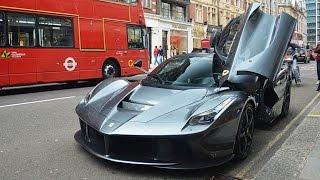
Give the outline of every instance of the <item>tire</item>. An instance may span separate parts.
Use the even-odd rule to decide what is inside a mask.
[[[67,82],[66,82],[68,86],[73,87],[77,87],[78,85],[78,81],[69,81]]]
[[[234,155],[235,160],[240,161],[246,159],[249,154],[250,153],[253,140],[254,124],[254,111],[253,107],[249,102],[245,107],[241,115],[241,116],[236,137],[235,147],[234,150]]]
[[[112,60],[109,60],[105,62],[102,67],[102,75],[103,79],[105,79],[115,77],[120,77],[121,73],[120,68],[116,61]]]
[[[282,103],[281,113],[279,117],[281,118],[285,118],[288,115],[290,107],[291,91],[291,82],[288,82],[284,96],[283,105]]]

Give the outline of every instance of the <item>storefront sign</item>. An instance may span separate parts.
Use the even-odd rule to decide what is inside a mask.
[[[177,29],[187,30],[188,26],[181,24],[177,24],[173,23],[172,26],[172,28]]]

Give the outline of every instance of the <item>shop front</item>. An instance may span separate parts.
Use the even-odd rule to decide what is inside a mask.
[[[192,28],[191,23],[185,22],[181,22],[163,18],[158,15],[151,14],[145,13],[146,26],[151,30],[149,34],[150,38],[149,42],[151,51],[153,52],[155,46],[163,48],[164,52],[164,58],[166,59],[179,54],[185,53],[189,53],[193,50],[192,32]],[[153,53],[150,53],[152,57]]]
[[[170,45],[171,47],[170,52],[171,57],[177,55],[190,52],[189,49],[193,50],[192,49],[192,45],[191,48],[188,47],[189,43],[188,44],[189,38],[191,41],[191,36],[190,38],[191,32],[187,30],[192,28],[191,27],[191,26],[189,27],[185,25],[177,24],[172,24],[172,29],[170,33]],[[188,37],[188,33],[190,34],[189,36]]]
[[[205,26],[201,24],[194,24],[193,27],[193,48],[194,50],[199,49],[201,49],[201,40],[206,38]]]

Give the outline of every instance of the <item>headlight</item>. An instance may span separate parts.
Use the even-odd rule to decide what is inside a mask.
[[[92,97],[93,91],[103,83],[103,81],[100,82],[86,95],[84,99],[84,100],[85,105],[88,101],[89,103],[89,101]]]
[[[230,97],[224,101],[214,108],[199,114],[191,117],[189,121],[189,124],[192,125],[198,125],[209,124],[216,120],[216,116],[220,113],[224,112],[224,110],[228,108],[236,99],[235,97]]]
[[[84,98],[84,102],[85,104],[88,103],[91,98],[93,90],[91,90]]]

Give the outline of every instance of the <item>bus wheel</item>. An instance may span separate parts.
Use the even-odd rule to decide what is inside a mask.
[[[105,62],[102,68],[102,75],[103,79],[105,79],[113,77],[119,77],[120,75],[120,68],[116,61],[112,60],[110,60]]]

